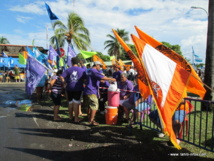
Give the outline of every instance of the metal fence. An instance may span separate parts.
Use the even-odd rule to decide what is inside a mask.
[[[193,107],[193,109],[187,114],[182,126],[180,134],[178,138],[183,141],[206,150],[214,152],[214,110],[211,111],[210,108],[213,108],[214,104],[214,102],[201,100],[190,98],[185,98],[185,102],[189,101]],[[147,111],[143,114],[143,118],[141,122],[137,124],[140,124],[140,128],[145,127],[161,132],[157,125],[154,124],[150,119],[148,115],[148,111]],[[152,111],[156,109],[155,104],[153,104],[150,110]],[[202,110],[202,106],[205,107],[205,110]]]

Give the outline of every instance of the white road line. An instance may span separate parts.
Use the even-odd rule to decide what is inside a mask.
[[[37,126],[40,128],[39,124],[37,122],[37,118],[33,117],[33,119]]]

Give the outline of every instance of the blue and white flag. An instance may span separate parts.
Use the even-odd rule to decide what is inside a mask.
[[[195,62],[202,62],[203,60],[201,57],[195,54],[194,55]]]
[[[71,61],[71,60],[74,56],[75,58],[77,54],[75,52],[71,46],[69,44],[68,48],[67,59],[67,64],[70,68],[72,66]]]
[[[8,57],[6,53],[3,51],[2,52],[2,57],[6,57],[4,58]]]
[[[32,94],[37,86],[41,79],[44,75],[46,70],[46,67],[44,66],[37,60],[31,56],[29,55],[27,60],[26,71],[26,81],[25,88],[26,92],[28,95],[32,95]]]
[[[48,53],[48,60],[52,61],[52,65],[54,64],[54,61],[53,60],[57,59],[56,58],[57,55],[58,57],[58,54],[50,44],[50,47]]]

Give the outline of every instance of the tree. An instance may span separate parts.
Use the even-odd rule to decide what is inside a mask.
[[[163,43],[162,41],[163,45],[171,49],[177,53],[178,54],[183,56],[182,53],[180,45],[171,45],[170,43],[166,42],[163,41]]]
[[[66,41],[67,41],[67,43],[76,47],[80,50],[87,50],[87,46],[88,48],[90,44],[89,32],[88,29],[84,26],[84,22],[82,18],[77,14],[73,12],[71,12],[68,16],[67,22],[67,26],[63,24],[60,20],[55,21],[53,25],[55,32],[56,37],[54,36],[50,38],[52,45],[54,41],[53,40],[57,38],[61,47],[63,47]]]
[[[8,39],[2,36],[0,38],[0,44],[9,44],[10,43]]]
[[[213,89],[214,85],[214,2],[213,0],[209,0],[208,20],[208,24],[207,41],[206,53],[205,68],[205,72],[204,83]],[[214,94],[213,90],[209,89],[210,88],[205,87],[207,92],[206,93],[204,99],[207,100],[214,101]]]
[[[110,38],[111,39],[104,42],[105,48],[103,49],[108,49],[108,53],[110,56],[114,56],[113,55],[118,59],[119,59],[123,51],[123,49],[119,42],[118,41],[115,37],[114,35],[109,34],[106,36]],[[121,38],[126,42],[129,41],[128,32],[125,31],[125,29],[116,29],[116,31]]]

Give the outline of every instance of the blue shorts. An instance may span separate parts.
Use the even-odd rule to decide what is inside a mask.
[[[141,102],[143,103],[139,103],[138,106],[137,106],[134,108],[140,112],[146,110],[150,108],[149,104],[146,102]]]

